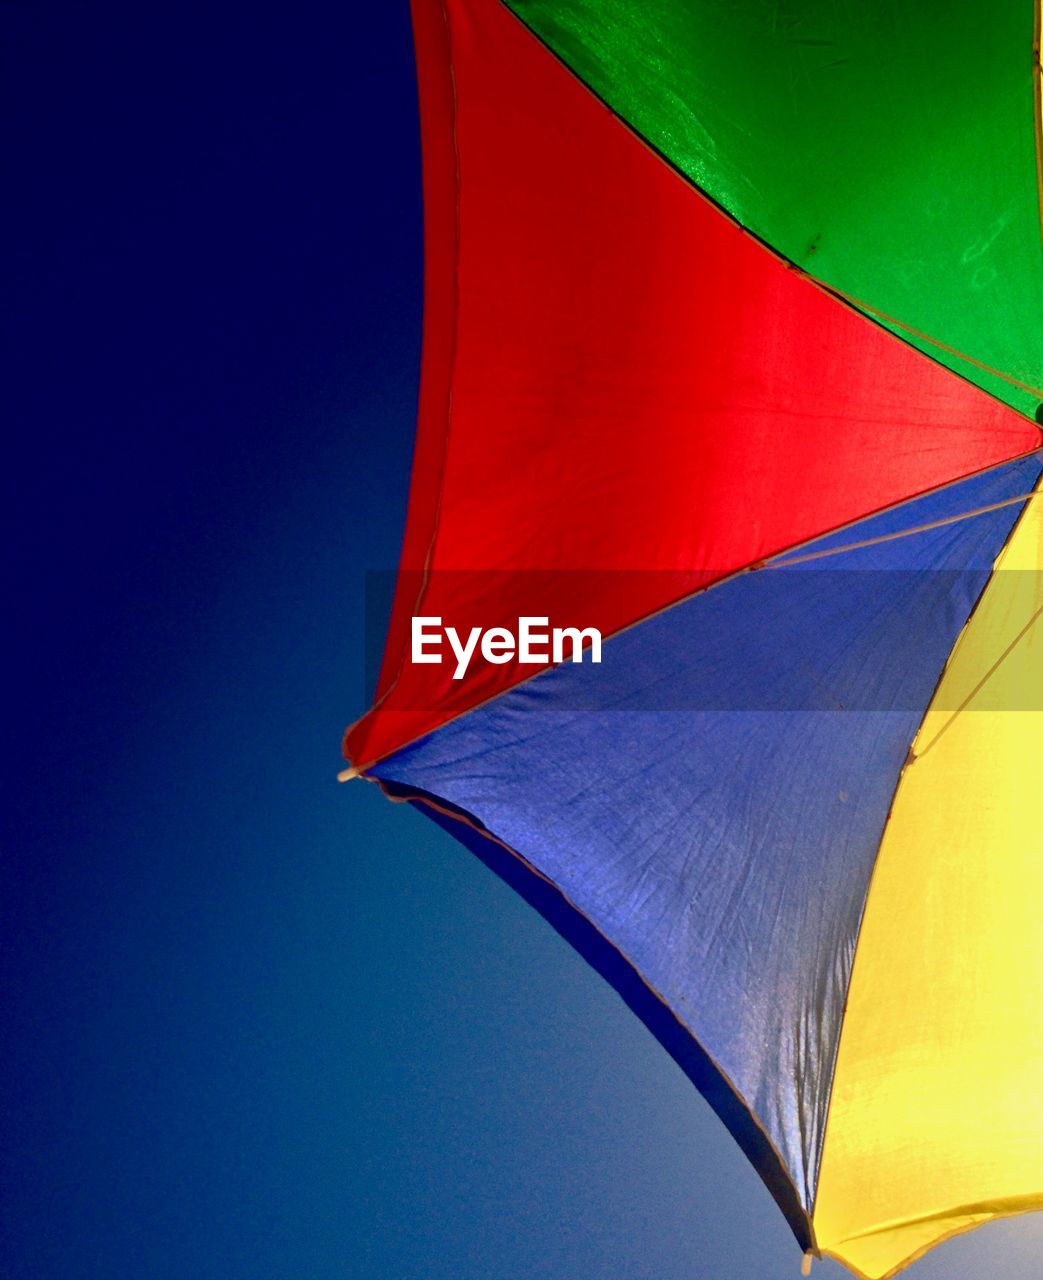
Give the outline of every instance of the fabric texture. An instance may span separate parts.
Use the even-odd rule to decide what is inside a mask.
[[[841,1016],[866,889],[899,773],[952,645],[983,588],[1019,508],[1010,505],[983,516],[792,568],[766,569],[722,584],[607,642],[601,666],[567,664],[539,676],[377,764],[373,775],[441,798],[468,814],[545,876],[613,943],[673,1009],[746,1102],[778,1151],[805,1209],[810,1209]],[[854,526],[856,538],[872,538],[1029,491],[1041,470],[1036,459],[1019,462]]]
[[[801,1244],[876,1280],[962,1228],[1043,1205],[1039,1064],[1043,1054],[1042,856],[1035,801],[1043,707],[1043,507],[1037,402],[1043,398],[1043,290],[1030,7],[1003,0],[985,22],[976,8],[747,4],[678,0],[413,0],[424,154],[425,318],[417,439],[401,564],[374,705],[344,740],[351,768],[422,808],[514,886],[606,977],[703,1092],[764,1179]],[[466,675],[409,660],[411,618],[431,616],[459,630],[514,625],[523,614],[604,633],[602,665],[474,662]]]
[[[939,1238],[1001,1215],[1042,1207],[1043,1095],[1040,1084],[1043,1055],[1043,835],[1039,820],[1039,764],[1043,751],[1043,628],[1032,625],[1043,611],[1043,501],[1029,504],[952,656],[913,747],[882,842],[857,952],[826,1137],[814,1223],[819,1243],[872,1276],[890,1270]]]
[[[510,6],[574,72],[674,166],[740,221],[803,269],[896,320],[892,331],[1030,415],[1041,398],[1043,284],[1032,73],[1033,5],[1022,0],[996,0],[985,13],[978,5],[839,5],[830,0],[798,0],[776,7],[722,0],[508,0]]]
[[[552,615],[558,625],[594,626],[607,635],[722,576],[868,513],[1033,449],[1041,438],[1036,425],[941,367],[805,280],[739,229],[627,130],[496,0],[451,0],[442,16],[424,12],[436,47],[418,46],[425,133],[437,136],[429,166],[451,163],[450,173],[431,175],[436,214],[428,229],[429,308],[416,462],[400,584],[375,711],[351,732],[349,755],[364,766],[532,673],[533,669],[477,663],[465,682],[454,682],[448,668],[406,663],[410,615],[438,616],[458,627],[512,623],[522,614]]]

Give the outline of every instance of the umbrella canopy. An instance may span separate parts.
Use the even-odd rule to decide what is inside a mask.
[[[424,150],[425,324],[417,442],[401,564],[375,704],[345,738],[351,768],[421,806],[511,882],[609,979],[699,1086],[755,1164],[808,1254],[828,1253],[866,1277],[890,1274],[945,1237],[998,1216],[1043,1207],[1043,847],[1037,797],[1043,730],[1043,465],[1036,411],[1043,394],[1043,294],[1033,10],[1021,0],[936,12],[933,6],[571,0],[413,0]],[[602,664],[500,661],[478,653],[466,672],[411,660],[411,620],[421,615],[465,631],[539,617],[606,636]]]

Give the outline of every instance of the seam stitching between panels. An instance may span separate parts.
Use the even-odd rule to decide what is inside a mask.
[[[603,642],[608,641],[697,598],[746,574],[772,568],[775,561],[857,525],[960,484],[1016,464],[1043,452],[1039,447],[919,492],[859,516],[853,520],[836,525],[770,554],[767,558],[746,564],[663,605],[604,635]],[[393,749],[355,766],[357,776],[366,776],[366,771],[426,737],[495,702],[500,698],[537,680],[560,665],[551,664],[478,702],[401,743]],[[789,562],[782,562],[777,567],[784,568]]]
[[[439,0],[438,5],[444,28],[450,92],[450,126],[454,167],[452,176],[453,192],[452,254],[453,259],[450,307],[451,327],[447,365],[448,369],[439,471],[436,481],[437,491],[430,536],[421,572],[421,578],[414,603],[414,615],[418,614],[428,585],[432,561],[439,530],[443,503],[445,470],[448,455],[452,416],[453,385],[457,359],[457,342],[459,303],[459,256],[461,213],[461,180],[460,157],[457,129],[458,104],[450,22],[446,0]],[[370,717],[392,693],[400,681],[406,662],[406,650],[403,650],[394,678],[383,692],[345,732],[345,742],[352,731]],[[374,760],[357,768],[359,773],[378,762]],[[424,330],[428,324],[425,304]],[[425,235],[425,254],[428,248]],[[418,71],[420,57],[417,53]]]
[[[873,1277],[864,1272],[851,1261],[833,1249],[823,1249],[820,1254],[833,1258],[861,1280],[889,1280],[940,1245],[992,1221],[1007,1219],[1043,1210],[1043,1193],[1026,1198],[1030,1201],[1026,1206],[1002,1210],[990,1214],[982,1220],[956,1226],[934,1240],[917,1248],[903,1258],[880,1277]],[[911,1224],[925,1219],[910,1219]],[[852,1239],[865,1237],[848,1237]]]
[[[876,854],[867,884],[853,946],[851,964],[829,1080],[829,1095],[816,1157],[815,1189],[809,1211],[810,1218],[814,1219],[821,1182],[821,1166],[827,1140],[840,1054],[846,1026],[848,1008],[862,933],[881,859],[881,853],[900,790],[910,764],[914,762],[912,752],[944,679],[953,665],[994,578],[997,564],[1002,558],[1026,516],[1030,505],[1026,502],[995,556],[992,567],[954,643],[939,675],[910,744],[908,754],[899,771],[885,819],[882,825]],[[1043,478],[1038,478],[1034,492],[1041,492]]]
[[[691,1040],[738,1103],[776,1161],[781,1176],[789,1186],[813,1247],[814,1233],[810,1214],[801,1201],[799,1189],[776,1145],[739,1089],[673,1007],[649,981],[622,948],[606,936],[587,913],[578,907],[559,885],[500,837],[465,810],[440,804],[437,797],[417,791],[405,784],[408,795],[395,795],[388,792],[385,781],[397,786],[405,786],[389,780],[375,779],[385,797],[395,803],[418,803],[460,823],[501,848],[512,857],[527,871],[552,889],[575,915],[592,929],[600,940],[623,961],[629,970]],[[778,1200],[773,1189],[755,1169],[796,1235],[791,1216]],[[577,949],[565,938],[572,949]]]
[[[814,287],[834,298],[839,304],[861,316],[919,354],[1020,416],[1027,417],[987,388],[912,343],[906,342],[888,326],[893,324],[1022,390],[1043,398],[1043,390],[1021,382],[1010,374],[987,365],[934,338],[863,303],[824,281],[820,280],[744,224],[621,114],[562,57],[546,40],[517,14],[507,0],[496,0],[524,30],[634,137],[672,171],[689,188],[719,211],[722,216],[761,246],[775,258]],[[1043,173],[1039,175],[1041,196],[1043,202]]]

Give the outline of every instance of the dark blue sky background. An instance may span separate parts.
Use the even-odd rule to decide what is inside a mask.
[[[2,1276],[190,1280],[512,1280],[516,1277],[789,1280],[800,1261],[780,1214],[700,1098],[619,1000],[537,916],[445,834],[366,784],[335,785],[342,728],[363,709],[363,574],[394,565],[405,505],[419,357],[421,218],[412,52],[405,0],[279,7],[3,4],[5,129],[4,479],[10,640],[3,900]],[[1036,1277],[1043,1236],[1038,1215],[954,1241],[916,1269],[920,1277]]]

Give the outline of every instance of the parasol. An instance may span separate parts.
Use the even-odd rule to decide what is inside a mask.
[[[1038,173],[1038,42],[1030,3],[956,6],[660,0],[413,0],[424,154],[425,324],[417,439],[402,557],[375,703],[345,738],[349,769],[430,813],[524,894],[617,989],[701,1089],[761,1174],[808,1257],[827,1253],[867,1278],[889,1275],[944,1238],[997,1217],[1043,1207],[1043,836],[1037,813],[1043,715],[1043,513],[1038,405],[1043,396],[1043,282]],[[478,654],[466,670],[413,659],[411,625],[420,616],[467,631],[535,617],[604,634],[603,660],[525,663]]]

